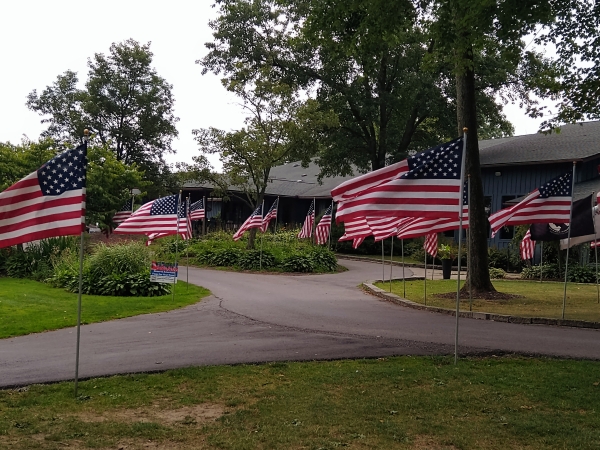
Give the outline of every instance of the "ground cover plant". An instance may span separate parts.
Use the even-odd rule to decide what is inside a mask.
[[[182,261],[187,261],[188,256],[191,264],[203,266],[228,268],[236,270],[260,271],[280,272],[328,273],[340,270],[334,253],[325,246],[316,245],[305,239],[301,240],[297,238],[298,230],[273,232],[268,232],[263,235],[259,232],[256,239],[256,249],[252,250],[245,249],[247,245],[246,236],[237,242],[232,239],[232,234],[224,232],[217,232],[189,241],[176,240],[175,237],[166,238],[159,242],[155,251],[161,257],[173,259],[178,252]],[[260,249],[262,244],[262,262]]]
[[[43,283],[31,280],[0,277],[0,338],[15,336],[67,327],[76,325],[77,309],[77,294],[68,292],[60,288],[55,288]],[[153,297],[135,297],[82,295],[82,323],[92,323],[150,313],[163,312],[196,303],[203,297],[209,295],[209,291],[203,288],[181,282],[177,282],[174,300],[171,294]]]
[[[367,360],[225,366],[181,369],[159,374],[143,374],[87,380],[79,384],[79,398],[73,399],[73,383],[36,385],[21,389],[0,391],[0,448],[22,449],[103,448],[141,449],[146,448],[184,449],[189,448],[254,449],[258,448],[357,449],[531,449],[564,448],[591,449],[600,446],[600,430],[597,426],[600,383],[596,362],[510,357],[461,359],[456,367],[450,357],[398,357]]]
[[[473,299],[473,311],[477,311],[527,317],[561,318],[562,314],[563,294],[564,284],[559,282],[514,280],[495,279],[492,284],[500,293],[513,294],[515,298],[495,301],[489,300]],[[572,319],[600,322],[600,305],[598,301],[598,293],[596,285],[568,283],[565,318]],[[456,280],[427,280],[427,305],[455,309],[456,296],[451,294],[448,298],[441,298],[435,295],[456,292]],[[423,280],[406,281],[406,298],[417,303],[424,303],[424,284]],[[402,281],[392,281],[392,293],[404,297],[404,286]],[[469,310],[469,302],[468,298],[461,297],[461,310]],[[389,291],[390,283],[375,283],[380,288]]]

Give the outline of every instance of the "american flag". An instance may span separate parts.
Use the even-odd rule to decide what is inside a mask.
[[[204,202],[202,198],[201,200],[194,202],[190,207],[190,219],[193,220],[201,220],[205,219],[205,211]]]
[[[118,211],[117,211],[113,217],[113,222],[118,224],[124,221],[131,216],[132,212],[132,201],[130,198],[125,205]]]
[[[176,234],[178,226],[178,195],[171,195],[151,201],[143,205],[115,229],[114,233],[121,234],[139,234],[150,235],[154,233],[165,233],[165,235]]]
[[[412,218],[384,217],[367,217],[366,219],[375,241],[386,239],[391,236],[395,235],[402,226],[414,219]]]
[[[531,239],[531,235],[530,230],[528,230],[520,244],[520,255],[522,260],[527,260],[532,259],[534,255],[534,251],[536,243]]]
[[[600,245],[600,241],[596,240],[597,241],[592,241],[590,244],[591,248],[595,248]]]
[[[345,231],[344,235],[338,241],[353,240],[353,248],[357,248],[364,240],[364,239],[372,234],[372,232],[365,218],[364,217],[360,217],[353,220],[344,223]]]
[[[450,219],[448,218],[435,219],[429,218],[415,218],[407,222],[398,230],[397,237],[404,239],[416,238],[428,235],[432,233],[437,233],[459,229],[460,225],[460,221],[458,217]],[[465,229],[469,227],[468,212],[469,214],[468,199],[468,192],[466,186],[463,189],[463,222],[462,224]]]
[[[185,203],[179,200],[178,225],[178,233],[184,241],[192,238],[192,225],[191,221],[190,216],[187,212],[189,209],[189,197]],[[177,234],[176,230],[171,232],[153,233],[148,234],[148,239],[145,245],[150,245],[154,240],[163,237]]]
[[[233,240],[239,240],[246,231],[252,228],[260,228],[262,224],[262,213],[263,205],[261,204],[256,208],[252,214],[241,226],[236,232],[233,236]]]
[[[438,234],[436,233],[431,233],[426,236],[424,243],[424,250],[433,257],[437,257],[438,247]]]
[[[298,234],[298,238],[309,238],[312,236],[313,226],[315,218],[315,200],[313,199],[308,211],[302,228]]]
[[[78,147],[67,151],[46,162],[43,166],[0,193],[0,248],[51,237],[81,234],[84,226],[85,212],[86,160],[87,144],[83,144]]]
[[[266,232],[267,229],[271,220],[277,218],[278,206],[278,204],[279,198],[277,198],[272,205],[267,213],[263,219],[260,229],[263,233]]]
[[[462,147],[463,139],[462,137],[411,157],[401,162],[343,183],[332,191],[333,199],[340,202],[335,221],[344,222],[359,216],[368,217],[378,216],[452,218],[457,217],[460,200],[461,171],[463,151]]]
[[[519,203],[509,208],[502,209],[489,217],[489,221],[492,229],[492,238],[503,226],[528,224],[537,223],[569,223],[572,198],[572,173],[569,172],[553,179],[539,188],[535,190]]]
[[[322,217],[316,227],[315,231],[317,244],[321,245],[327,243],[329,235],[331,229],[332,217],[332,210],[333,204],[331,204]]]

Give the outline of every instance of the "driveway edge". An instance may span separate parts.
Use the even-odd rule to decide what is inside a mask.
[[[580,320],[560,319],[533,317],[525,317],[505,315],[493,313],[464,311],[460,311],[458,317],[509,323],[559,326],[566,327],[600,329],[600,323]],[[456,315],[456,310],[432,306],[428,306],[405,299],[401,297],[374,286],[375,281],[362,282],[361,287],[369,293],[385,300],[406,307],[454,316]]]

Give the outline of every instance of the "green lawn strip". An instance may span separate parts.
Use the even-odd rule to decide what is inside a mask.
[[[382,261],[381,255],[358,255],[344,254],[338,253],[340,254],[336,254],[341,260],[345,256],[349,256],[366,259],[373,260],[380,262]],[[419,261],[409,256],[405,255],[404,260],[404,264],[417,264],[424,265],[424,260]],[[393,261],[397,263],[402,263],[402,256],[394,254],[393,257]],[[389,251],[385,256],[385,262],[389,267],[389,262],[390,258]],[[393,269],[396,270],[396,267]]]
[[[67,327],[76,325],[77,311],[77,294],[68,292],[62,289],[52,287],[47,284],[25,279],[0,278],[0,338],[15,336]],[[163,312],[196,303],[203,297],[209,295],[209,290],[180,281],[177,285],[174,301],[171,294],[158,297],[118,297],[87,295],[82,295],[82,323],[93,323],[148,313]]]
[[[473,300],[473,311],[486,312],[527,317],[561,318],[563,300],[564,284],[557,282],[543,282],[519,280],[494,280],[493,285],[500,292],[524,296],[512,299],[497,301]],[[569,283],[567,287],[567,295],[565,313],[565,318],[572,319],[600,322],[600,305],[597,300],[597,285],[592,285]],[[434,294],[456,292],[456,281],[450,280],[427,280],[427,305],[455,309],[455,299],[444,299],[436,298]],[[424,304],[424,280],[406,281],[406,299]],[[404,290],[402,281],[393,281],[392,286],[392,293],[403,297]],[[379,288],[389,291],[389,282],[375,284]],[[468,300],[462,299],[461,304],[461,310],[469,310]]]
[[[160,374],[121,376],[80,382],[80,399],[73,399],[73,384],[35,385],[24,391],[0,391],[0,449],[112,448],[125,445],[128,449],[155,448],[200,448],[245,449],[287,448],[330,449],[345,447],[359,449],[403,449],[426,448],[485,449],[598,448],[600,444],[597,410],[600,398],[598,362],[509,357],[481,359],[462,359],[456,367],[449,357],[399,357],[374,360],[368,360],[228,366],[181,369]],[[207,409],[217,413],[209,418],[198,412]]]

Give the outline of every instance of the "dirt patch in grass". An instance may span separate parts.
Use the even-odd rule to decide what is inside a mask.
[[[171,424],[180,424],[189,425],[200,424],[216,420],[225,413],[225,407],[221,405],[204,403],[198,405],[188,406],[176,409],[162,409],[160,404],[155,404],[150,407],[131,409],[125,409],[109,411],[99,414],[92,411],[83,412],[74,417],[84,422],[103,422],[107,421],[126,422],[155,422]]]
[[[524,296],[516,294],[509,294],[496,291],[494,292],[478,292],[474,291],[472,294],[472,298],[476,299],[480,299],[492,301],[502,301],[514,299],[519,298],[523,298]],[[456,299],[456,292],[447,293],[435,294],[431,296],[435,298],[446,299]],[[469,295],[468,291],[465,292],[461,290],[460,293],[460,300],[469,300]]]

